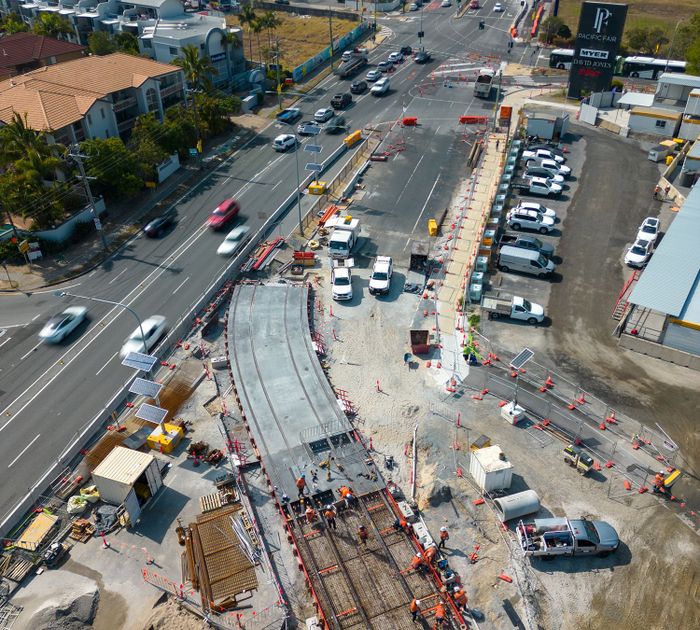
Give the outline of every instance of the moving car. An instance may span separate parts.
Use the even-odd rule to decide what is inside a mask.
[[[297,128],[297,134],[304,136],[309,136],[318,135],[321,131],[321,126],[315,121],[304,121],[299,124]]]
[[[414,3],[411,3],[409,7],[409,11],[414,12],[414,11],[418,11],[420,7],[419,6],[417,3],[413,2]]]
[[[314,115],[314,119],[318,122],[322,123],[327,121],[335,115],[333,108],[321,108],[316,111]]]
[[[152,220],[144,226],[143,231],[147,236],[152,238],[159,237],[170,227],[175,223],[176,214],[174,210],[169,210]]]
[[[366,81],[362,80],[351,83],[350,92],[353,94],[362,94],[368,89],[368,85]]]
[[[384,73],[389,72],[390,69],[393,69],[393,62],[386,60],[382,61],[377,64],[377,68],[380,72]]]
[[[324,131],[328,134],[336,134],[341,133],[347,130],[346,119],[342,116],[337,116],[324,126]]]
[[[660,222],[658,218],[650,217],[646,217],[640,226],[637,235],[637,240],[649,241],[653,244],[655,244],[658,238],[659,234]]]
[[[238,213],[240,209],[238,202],[231,198],[225,200],[213,211],[208,220],[208,226],[215,230],[221,229],[227,225]]]
[[[523,151],[522,158],[525,161],[535,158],[540,158],[551,159],[559,163],[565,162],[564,156],[555,153],[547,149],[534,149],[532,150],[527,150]]]
[[[87,313],[87,307],[73,306],[67,308],[57,315],[51,317],[39,333],[39,338],[46,343],[58,343],[64,339],[84,321]]]
[[[475,10],[481,8],[478,0],[471,0],[469,5],[469,9]]]
[[[290,149],[296,147],[296,137],[292,134],[281,134],[273,140],[272,146],[275,151],[281,152],[285,152]]]
[[[351,94],[346,92],[347,93],[341,93],[335,94],[332,98],[330,102],[332,108],[337,109],[343,109],[347,107],[352,102],[352,98]]]
[[[376,70],[370,70],[365,77],[367,81],[372,82],[374,82],[378,80],[382,77],[382,75],[380,71],[375,69]]]
[[[393,265],[391,257],[387,256],[377,256],[375,260],[369,282],[369,292],[373,295],[380,295],[387,294],[390,289],[391,278],[393,273]]]
[[[556,212],[552,209],[548,208],[541,204],[536,202],[532,202],[520,201],[517,205],[515,209],[533,210],[547,217],[551,217],[554,221],[556,218]]]
[[[446,8],[448,8],[452,6],[452,4],[451,0],[443,0],[441,4],[441,7]]]
[[[397,51],[390,53],[387,60],[388,61],[394,64],[397,64],[402,62],[404,58],[402,53],[400,52],[395,52]]]
[[[502,3],[498,2],[494,4],[493,11],[494,12],[503,12],[504,10]]]
[[[247,225],[241,225],[231,230],[217,249],[217,255],[230,256],[248,239],[246,237],[250,229]]]
[[[430,54],[426,51],[419,51],[414,57],[414,62],[417,64],[423,64],[428,62],[432,59],[431,58]]]
[[[411,46],[405,45],[407,46],[402,46],[400,50],[401,54],[405,56],[411,55],[413,51]]]
[[[652,244],[650,241],[638,239],[627,251],[624,258],[625,265],[635,268],[640,268],[646,265],[651,255]]]
[[[352,50],[347,50],[342,53],[341,58],[342,62],[349,61],[352,57]]]
[[[537,231],[542,234],[550,232],[554,227],[554,219],[544,215],[534,210],[521,208],[515,208],[508,213],[507,218],[507,222],[509,227],[514,230],[519,230],[524,229]]]
[[[136,328],[132,333],[125,341],[119,353],[122,359],[130,352],[148,353],[157,343],[165,333],[167,329],[167,321],[165,317],[158,315],[154,315],[143,321],[141,326]],[[143,329],[143,338],[140,330]]]
[[[300,118],[302,114],[300,109],[295,107],[291,107],[283,110],[276,115],[276,119],[281,122],[286,123],[293,123]]]
[[[332,268],[331,275],[332,299],[340,301],[351,300],[353,296],[352,285],[351,271],[349,267],[340,266]]]
[[[370,90],[370,93],[376,96],[380,96],[384,94],[388,91],[390,87],[390,83],[388,78],[382,78],[375,83]]]

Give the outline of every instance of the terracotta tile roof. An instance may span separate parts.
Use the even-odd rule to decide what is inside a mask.
[[[92,56],[45,67],[0,82],[0,121],[7,123],[11,119],[13,110],[27,117],[30,127],[43,130],[57,130],[82,118],[95,101],[120,90],[139,87],[149,78],[156,78],[179,70],[175,66],[121,53],[115,53],[107,56]]]
[[[45,60],[51,57],[73,52],[85,51],[87,47],[76,44],[44,36],[27,33],[17,33],[0,38],[0,68],[11,68],[34,61]]]

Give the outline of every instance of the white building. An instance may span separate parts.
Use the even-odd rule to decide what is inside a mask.
[[[680,123],[682,113],[678,111],[653,107],[634,107],[630,112],[628,127],[633,132],[661,136],[671,138],[676,136]]]

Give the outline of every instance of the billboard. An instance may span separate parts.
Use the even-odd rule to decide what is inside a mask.
[[[615,67],[617,54],[622,38],[628,6],[624,4],[585,1],[582,5],[572,64],[569,76],[568,98],[580,99],[582,91],[591,92],[605,91],[609,89]]]

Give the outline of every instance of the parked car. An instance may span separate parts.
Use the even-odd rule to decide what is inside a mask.
[[[370,70],[365,77],[368,82],[374,82],[378,80],[382,77],[382,73],[378,70],[374,69],[375,70]]]
[[[539,252],[508,246],[504,246],[500,251],[498,257],[498,269],[504,272],[515,271],[537,276],[540,278],[545,278],[551,275],[555,268],[554,263]]]
[[[322,127],[318,123],[314,121],[304,121],[298,125],[297,130],[297,134],[304,136],[311,136],[318,135],[321,131]]]
[[[381,295],[389,293],[393,271],[393,265],[392,258],[388,256],[377,256],[374,262],[371,276],[369,282],[369,292],[373,295]]]
[[[563,184],[564,178],[562,175],[556,174],[547,169],[541,167],[528,165],[524,174],[524,177],[531,177],[544,178],[559,184]]]
[[[209,227],[215,230],[224,228],[240,211],[240,207],[237,201],[232,198],[229,198],[220,203],[210,216],[207,223]]]
[[[448,8],[452,6],[452,4],[451,0],[443,0],[441,4],[441,7],[446,8]]]
[[[327,121],[335,115],[333,108],[321,108],[316,111],[314,115],[314,119],[318,122],[322,123]]]
[[[515,209],[533,210],[545,216],[556,220],[556,212],[552,209],[548,208],[541,204],[536,202],[532,202],[520,201],[517,205]]]
[[[551,151],[547,149],[537,149],[529,150],[530,149],[523,151],[522,156],[523,161],[527,161],[534,158],[539,158],[552,159],[558,163],[562,163],[565,162],[565,157]]]
[[[640,226],[637,235],[637,240],[649,241],[653,244],[655,244],[658,238],[659,234],[660,222],[658,218],[650,217],[646,217]]]
[[[147,236],[152,238],[159,237],[170,227],[175,224],[176,212],[172,209],[167,211],[153,219],[144,226],[143,231]]]
[[[340,301],[351,300],[353,296],[352,285],[351,271],[349,267],[340,267],[333,267],[331,273],[332,299]]]
[[[377,64],[377,68],[381,73],[385,73],[389,72],[390,69],[393,69],[393,62],[386,60],[387,61],[382,61]]]
[[[535,158],[533,159],[527,160],[526,164],[529,168],[531,165],[540,167],[546,169],[552,173],[552,175],[558,174],[567,177],[571,174],[571,170],[568,166],[556,162],[555,160],[539,158]]]
[[[423,64],[429,62],[431,59],[430,53],[426,51],[420,51],[415,54],[414,59],[415,64]]]
[[[551,152],[551,153],[565,157],[565,152],[557,145],[553,143],[542,143],[535,142],[531,143],[528,143],[525,149],[530,150],[543,149]]]
[[[278,152],[285,152],[292,148],[296,147],[296,137],[292,134],[281,134],[274,139],[272,145],[273,149]]]
[[[247,225],[241,225],[231,230],[217,249],[217,255],[230,256],[247,240],[247,235],[250,229]]]
[[[356,81],[351,84],[350,89],[351,94],[362,94],[368,89],[368,85],[366,81],[360,80],[361,81]]]
[[[635,268],[640,268],[645,266],[651,256],[652,250],[652,244],[650,241],[637,239],[627,251],[624,258],[625,265]]]
[[[402,53],[400,52],[396,52],[396,51],[389,54],[387,61],[388,61],[394,64],[397,64],[403,62],[404,58]]]
[[[302,114],[300,109],[295,107],[291,107],[283,110],[276,115],[276,119],[281,122],[286,123],[293,123],[300,118]]]
[[[542,234],[551,232],[554,227],[554,219],[543,215],[535,210],[516,208],[507,213],[507,222],[509,227],[514,230],[519,230],[524,229],[537,231]]]
[[[39,334],[39,338],[46,343],[58,343],[63,340],[72,332],[85,320],[88,308],[80,306],[72,306],[67,308],[60,313],[50,318],[41,330]]]
[[[352,97],[350,93],[345,92],[336,94],[332,98],[330,104],[335,109],[343,109],[347,107],[352,101]]]
[[[384,95],[388,91],[390,87],[390,83],[388,78],[382,78],[375,83],[370,90],[370,93],[376,96]]]
[[[411,46],[406,45],[406,46],[401,47],[400,51],[402,55],[407,56],[411,55],[413,51]]]
[[[147,353],[151,351],[167,330],[167,321],[165,317],[158,315],[153,315],[142,322],[141,326],[137,327],[125,341],[119,353],[122,359],[131,352]],[[141,332],[143,329],[143,337]]]

